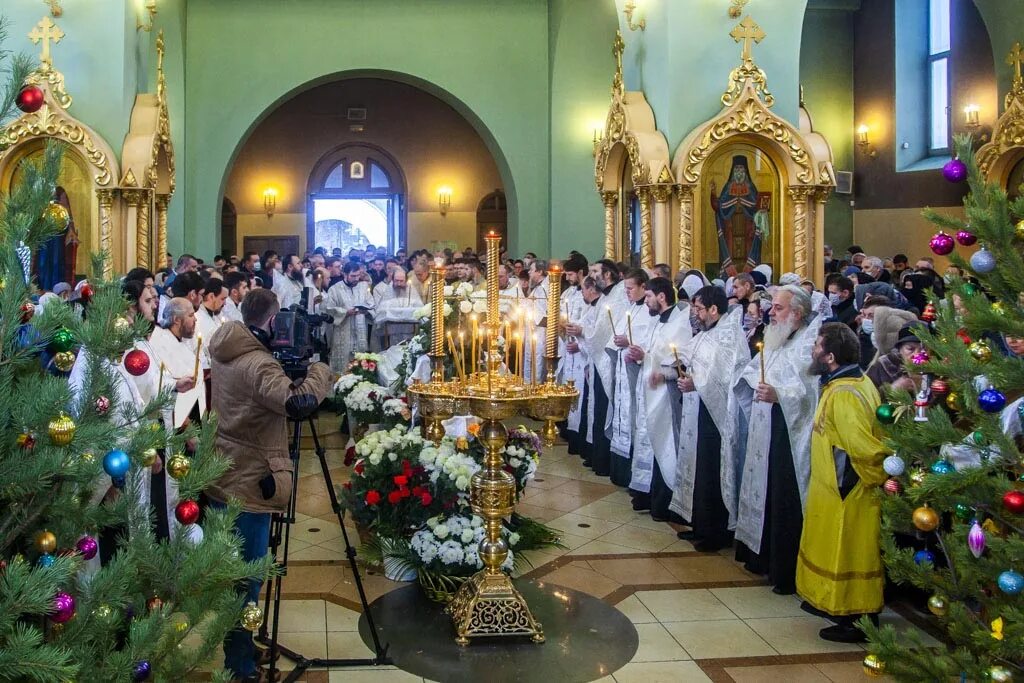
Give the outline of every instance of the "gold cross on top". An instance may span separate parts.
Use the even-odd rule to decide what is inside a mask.
[[[37,44],[42,41],[42,51],[40,57],[40,61],[47,66],[52,66],[52,62],[50,52],[50,40],[57,44],[65,36],[64,32],[51,20],[49,16],[44,16],[42,20],[38,23],[28,35],[33,44]]]
[[[620,74],[622,71],[622,58],[625,46],[622,38],[621,31],[617,31],[615,40],[613,44],[613,54],[616,60],[616,69]]]
[[[749,61],[751,58],[751,40],[755,43],[759,43],[766,37],[766,33],[748,15],[728,34],[737,42],[743,42],[742,57],[743,61]]]
[[[1013,66],[1015,71],[1014,80],[1015,83],[1021,81],[1022,75],[1022,62],[1024,62],[1024,50],[1022,50],[1020,42],[1015,42],[1006,59],[1006,64]]]

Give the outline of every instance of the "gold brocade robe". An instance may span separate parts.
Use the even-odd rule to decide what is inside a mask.
[[[887,454],[881,440],[874,412],[880,403],[879,394],[868,377],[834,379],[824,387],[815,416],[811,444],[810,478],[796,574],[797,593],[816,608],[835,616],[879,612],[883,606],[884,574],[880,551],[880,506],[874,490],[886,480],[881,463]],[[837,480],[836,449],[844,449],[859,480],[845,498],[841,498]]]

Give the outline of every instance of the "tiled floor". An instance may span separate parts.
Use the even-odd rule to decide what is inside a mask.
[[[818,638],[818,630],[830,623],[801,611],[796,596],[775,596],[760,577],[747,572],[733,560],[731,550],[715,554],[696,553],[691,544],[677,539],[675,529],[631,509],[629,495],[583,467],[578,458],[559,445],[544,454],[536,476],[518,510],[561,531],[565,549],[528,553],[533,566],[526,575],[592,594],[614,604],[637,626],[640,647],[630,663],[603,680],[630,683],[718,681],[789,683],[862,681],[862,646],[831,643]],[[366,657],[371,655],[357,634],[359,602],[345,559],[341,533],[331,509],[317,459],[311,453],[300,462],[299,521],[292,530],[292,565],[283,587],[281,642],[309,656]],[[387,683],[422,680],[392,667],[337,671],[309,671],[303,680]],[[347,469],[342,466],[344,441],[325,416],[320,424],[335,485],[347,480]],[[364,571],[363,577],[369,600],[402,585]],[[902,617],[888,610],[881,617],[898,628],[914,628]]]

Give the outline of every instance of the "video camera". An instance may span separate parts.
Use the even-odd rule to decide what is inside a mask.
[[[333,317],[325,314],[308,314],[306,306],[309,291],[308,287],[303,293],[303,302],[276,313],[273,324],[273,333],[270,343],[271,352],[282,365],[288,375],[294,378],[304,376],[306,367],[315,354],[330,353],[320,329],[324,323],[333,324]]]

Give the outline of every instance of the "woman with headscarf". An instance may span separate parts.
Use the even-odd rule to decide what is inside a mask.
[[[931,288],[933,284],[933,280],[929,275],[917,273],[905,277],[900,291],[912,306],[916,309],[917,315],[920,315],[924,310],[928,302],[927,290]]]

